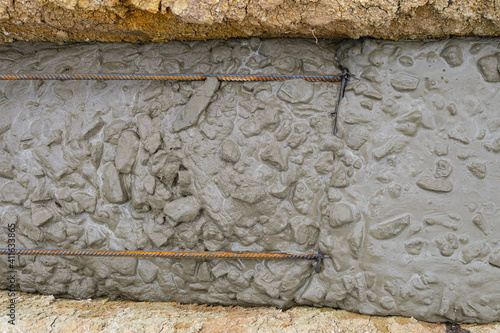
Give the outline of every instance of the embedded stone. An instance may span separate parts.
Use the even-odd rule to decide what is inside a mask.
[[[11,180],[15,178],[14,166],[13,165],[10,161],[2,160],[4,161],[0,161],[0,177],[2,178],[9,179]]]
[[[276,145],[270,145],[261,153],[261,157],[262,161],[271,167],[280,171],[284,171],[288,169],[288,165],[286,157],[280,148]]]
[[[272,130],[276,129],[280,122],[280,117],[278,111],[273,108],[266,109],[262,108],[258,108],[252,116],[240,126],[241,132],[247,137],[251,137],[259,134],[265,130]]]
[[[265,196],[265,190],[260,186],[244,186],[237,188],[231,195],[232,198],[237,199],[250,204],[254,204],[262,200]]]
[[[490,82],[500,82],[500,73],[498,69],[500,65],[499,59],[499,54],[495,54],[497,55],[492,55],[483,57],[478,60],[477,66],[479,70],[485,81]]]
[[[376,149],[373,150],[373,155],[377,161],[378,160],[379,160],[390,155],[397,154],[401,153],[404,149],[409,143],[409,140],[401,136],[392,139],[383,146],[383,147]]]
[[[405,245],[405,248],[407,253],[413,255],[417,255],[421,254],[423,248],[425,244],[425,242],[419,239],[418,239],[407,242]]]
[[[406,215],[396,219],[381,223],[370,228],[369,230],[371,235],[375,238],[380,240],[384,240],[396,237],[407,227],[409,226],[410,222],[410,215]]]
[[[330,185],[334,187],[341,188],[349,186],[349,183],[347,178],[347,174],[344,166],[340,165],[338,165],[335,169],[331,177],[330,181]]]
[[[400,73],[395,75],[395,77],[390,80],[390,82],[392,86],[395,90],[403,92],[415,90],[418,86],[419,82],[418,78],[412,75],[404,73]]]
[[[92,213],[94,212],[97,204],[97,197],[93,194],[87,192],[81,191],[77,191],[71,194],[71,196],[74,201],[78,203],[78,204],[83,210],[87,212]]]
[[[322,219],[321,217],[323,223],[328,223],[332,228],[336,228],[344,225],[350,223],[354,222],[354,216],[352,210],[350,206],[344,203],[337,203],[333,204],[330,204],[323,208],[321,214],[322,212]]]
[[[496,250],[492,252],[489,259],[489,263],[492,265],[500,268],[500,248],[497,248]]]
[[[447,62],[450,67],[456,67],[460,66],[463,62],[463,55],[460,46],[456,45],[449,45],[444,48],[440,54],[441,57]]]
[[[172,126],[173,131],[176,132],[189,128],[197,123],[201,115],[207,108],[213,96],[219,87],[219,80],[214,77],[208,77],[201,87],[196,91],[188,102],[179,113]]]
[[[105,165],[103,172],[102,179],[102,188],[103,196],[108,202],[118,204],[122,204],[128,200],[128,196],[123,186],[121,177],[113,163]]]
[[[475,176],[480,179],[484,179],[486,176],[486,165],[483,163],[472,163],[467,166],[467,167],[470,172]]]
[[[444,159],[441,159],[436,162],[436,171],[435,173],[436,177],[445,178],[447,178],[451,173],[453,169],[453,167],[451,164],[451,163]]]
[[[476,259],[482,259],[486,257],[490,253],[490,249],[489,247],[485,242],[481,241],[477,241],[475,242],[470,244],[463,248],[462,253],[461,251],[462,257],[461,259],[463,263],[467,264]]]
[[[42,206],[35,206],[32,210],[32,222],[34,225],[38,227],[50,221],[53,217],[53,215],[49,208]]]
[[[192,196],[188,196],[173,201],[166,204],[164,208],[163,212],[167,215],[174,221],[178,223],[183,222],[190,222],[194,221],[199,212],[202,208],[196,199]]]
[[[313,84],[301,79],[294,79],[285,81],[280,88],[277,94],[278,98],[284,101],[295,104],[296,103],[308,103],[312,100],[313,94]]]
[[[334,166],[334,156],[333,152],[328,152],[319,157],[315,164],[315,168],[318,174],[322,175],[330,173],[333,170]]]
[[[292,202],[297,211],[302,214],[307,214],[311,209],[314,198],[314,194],[301,180],[295,187],[293,191]]]
[[[17,205],[21,205],[27,200],[28,196],[28,191],[22,185],[17,182],[13,181],[9,181],[3,185],[0,191],[0,202],[7,203],[11,203]]]
[[[452,182],[446,179],[437,178],[425,177],[421,177],[423,178],[418,179],[416,185],[417,183],[417,186],[425,190],[437,192],[451,192],[453,188],[453,186]]]
[[[64,176],[72,172],[72,169],[68,165],[64,158],[62,150],[58,147],[40,146],[33,151],[36,161],[41,165],[48,176],[56,180],[60,180]]]
[[[130,125],[127,121],[121,119],[117,119],[112,121],[104,128],[103,134],[103,138],[104,142],[108,142],[112,144],[117,144],[122,132],[131,126]]]
[[[227,162],[231,163],[235,163],[239,161],[241,154],[239,146],[233,141],[233,140],[229,139],[223,143],[221,151],[221,159]]]
[[[472,221],[475,226],[482,231],[485,235],[489,235],[491,231],[491,226],[487,223],[485,219],[481,213],[477,213],[473,218]]]
[[[137,135],[134,131],[127,130],[122,133],[118,141],[118,145],[116,150],[115,161],[116,168],[119,172],[124,174],[131,173],[134,165],[139,148],[139,139]]]

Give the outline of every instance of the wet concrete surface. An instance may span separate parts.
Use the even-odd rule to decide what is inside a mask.
[[[296,304],[333,307],[374,315],[402,315],[430,321],[488,322],[500,319],[499,186],[500,181],[499,46],[499,39],[470,39],[417,42],[358,41],[270,40],[242,40],[156,44],[79,44],[62,46],[47,44],[16,44],[0,46],[1,72],[134,73],[203,73],[338,74],[344,66],[361,79],[350,84],[340,107],[337,136],[333,136],[331,116],[339,90],[339,83],[311,83],[301,80],[281,82],[167,82],[121,81],[97,82],[0,82],[0,211],[2,228],[16,224],[16,247],[133,250],[279,251],[313,253],[320,249],[327,255],[322,272],[316,275],[312,261],[205,261],[161,259],[20,257],[17,278],[20,290],[76,298],[106,297],[148,301],[169,301],[234,305],[270,305],[285,309]],[[8,269],[5,257],[0,259],[3,275]],[[7,232],[0,235],[0,244],[7,244]],[[0,287],[7,289],[7,278],[1,278]]]

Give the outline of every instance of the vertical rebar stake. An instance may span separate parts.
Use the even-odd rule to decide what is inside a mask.
[[[338,117],[339,107],[341,101],[344,96],[346,87],[349,82],[349,78],[350,76],[349,71],[345,68],[343,68],[343,71],[341,75],[342,76],[341,87],[339,93],[338,100],[335,109],[335,111],[330,114],[334,119],[333,135],[336,135],[338,130],[337,127],[337,121]]]

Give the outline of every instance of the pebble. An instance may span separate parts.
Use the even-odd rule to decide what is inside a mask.
[[[443,179],[437,179],[429,177],[423,177],[419,179],[418,179],[416,185],[425,190],[437,192],[451,192],[453,188],[451,181]]]
[[[104,168],[102,176],[102,190],[103,196],[107,201],[111,203],[120,204],[124,203],[128,200],[128,196],[123,186],[123,183],[121,177],[113,163],[108,163]]]
[[[500,73],[498,70],[499,62],[498,57],[499,59],[499,54],[491,55],[483,57],[479,59],[477,64],[479,71],[483,77],[485,81],[490,82],[500,82]]]
[[[118,141],[115,158],[115,164],[116,168],[120,173],[127,174],[132,172],[133,168],[139,148],[139,139],[137,135],[134,131],[127,130],[123,132]]]
[[[221,159],[227,162],[232,163],[236,163],[240,160],[241,152],[239,147],[233,140],[229,139],[223,143],[221,151]]]
[[[406,228],[410,225],[410,215],[405,215],[405,216],[392,220],[386,221],[371,227],[369,230],[370,234],[375,238],[380,240],[384,240],[396,237],[398,235]]]
[[[278,98],[286,102],[294,104],[299,103],[309,103],[312,99],[314,90],[313,89],[314,85],[311,83],[301,79],[296,79],[290,80],[284,82],[280,88],[277,94]]]
[[[202,114],[208,106],[213,96],[219,87],[219,79],[211,77],[206,79],[202,86],[193,94],[188,102],[179,113],[172,125],[173,132],[178,132],[186,129],[196,124]]]
[[[462,49],[457,45],[448,45],[441,51],[440,55],[448,64],[451,67],[457,67],[463,64],[463,56]]]
[[[473,175],[480,179],[484,179],[486,176],[486,165],[483,163],[472,163],[468,165],[467,168]]]
[[[412,75],[404,73],[399,73],[394,76],[390,81],[391,85],[395,90],[403,92],[413,91],[417,88],[420,81],[418,78]]]
[[[200,205],[196,199],[192,195],[187,197],[183,197],[176,200],[170,202],[165,205],[163,212],[172,219],[175,223],[186,222],[190,222],[194,221],[202,207]]]

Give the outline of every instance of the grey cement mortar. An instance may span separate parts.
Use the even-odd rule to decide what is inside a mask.
[[[78,45],[16,44],[0,46],[0,72],[52,72],[338,74],[343,65],[362,79],[351,84],[341,105],[338,137],[333,137],[330,113],[335,107],[339,83],[310,83],[303,81],[238,83],[232,82],[127,82],[0,82],[0,207],[1,225],[0,246],[7,243],[7,223],[17,224],[16,247],[82,249],[276,251],[311,253],[320,249],[329,256],[320,274],[314,273],[314,261],[204,261],[163,259],[20,257],[17,280],[20,290],[76,298],[106,297],[139,300],[274,306],[286,308],[296,304],[335,307],[372,315],[402,315],[430,321],[487,322],[500,319],[500,187],[499,39],[478,39],[413,42],[361,41],[331,42],[304,40],[248,40],[155,44],[94,44]],[[7,289],[6,257],[0,258],[0,288]]]

